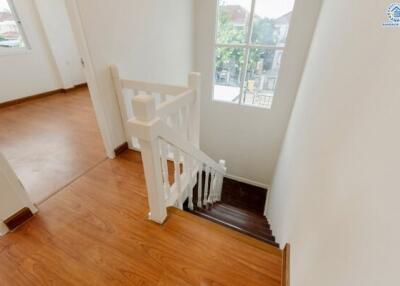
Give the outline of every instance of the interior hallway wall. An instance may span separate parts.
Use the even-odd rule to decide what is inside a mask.
[[[14,0],[15,6],[27,38],[30,48],[25,51],[8,54],[0,55],[0,83],[1,87],[0,96],[0,103],[9,101],[58,89],[63,88],[67,89],[86,81],[84,76],[80,62],[80,58],[72,32],[64,0]]]
[[[381,26],[387,19],[387,10],[392,1],[360,0],[325,0],[323,6],[306,68],[274,179],[268,214],[275,235],[280,243],[290,242],[292,246],[291,254],[292,286],[334,286],[343,285],[362,286],[399,285],[398,265],[400,233],[397,227],[400,216],[399,202],[400,198],[399,186],[400,138],[399,128],[400,116],[400,96],[398,88],[400,69],[400,28],[388,28]]]
[[[52,56],[41,21],[36,8],[34,1],[30,0],[14,0],[15,5],[23,26],[30,45],[30,49],[26,51],[8,55],[0,55],[0,103],[57,89],[61,88],[61,82],[57,67]]]

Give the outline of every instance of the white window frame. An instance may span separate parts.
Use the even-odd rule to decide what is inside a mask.
[[[284,46],[277,46],[258,44],[252,44],[251,39],[253,28],[253,22],[254,18],[255,8],[256,1],[266,1],[264,0],[252,0],[248,26],[246,30],[246,42],[243,44],[219,44],[217,36],[218,34],[219,12],[219,0],[216,0],[216,18],[214,46],[213,57],[214,55],[213,74],[213,84],[212,101],[220,102],[237,105],[249,107],[260,108],[269,110],[273,107],[265,107],[257,105],[243,104],[244,87],[246,79],[250,50],[256,48],[275,51],[280,50],[284,51],[286,46],[286,42]],[[239,101],[238,103],[227,101],[219,100],[214,98],[215,88],[215,80],[216,60],[215,58],[217,49],[222,47],[225,48],[240,48],[244,50],[244,56],[243,71],[241,75],[240,84],[240,88]],[[280,67],[278,74],[274,92],[276,91],[276,87],[280,76]]]
[[[12,48],[0,47],[0,56],[13,55],[17,54],[21,54],[29,52],[31,48],[28,40],[25,33],[21,19],[20,19],[15,6],[14,1],[15,0],[6,0],[10,8],[10,10],[15,20],[17,25],[18,31],[20,34],[24,43],[25,47],[21,48]]]

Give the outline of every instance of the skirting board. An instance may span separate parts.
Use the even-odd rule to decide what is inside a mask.
[[[225,177],[226,177],[233,180],[244,183],[258,187],[263,188],[269,190],[269,185],[262,183],[247,179],[237,176],[230,174],[226,174]]]
[[[4,224],[12,231],[19,227],[20,226],[33,217],[34,214],[33,213],[28,207],[25,207],[19,211],[8,218],[9,219],[4,220]]]
[[[125,142],[123,143],[114,149],[114,152],[116,157],[118,156],[125,151],[129,149],[128,142]]]
[[[84,84],[80,84],[68,89],[59,89],[46,92],[34,95],[21,98],[13,100],[0,103],[0,108],[11,106],[25,102],[37,99],[42,98],[61,93],[66,93],[82,88],[87,87],[87,83],[82,83]]]

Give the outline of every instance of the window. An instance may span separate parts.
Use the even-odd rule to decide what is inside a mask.
[[[15,9],[11,0],[0,0],[0,53],[6,53],[11,50],[11,51],[15,51],[17,49],[24,49],[28,47],[22,28],[21,22],[16,14]]]
[[[218,12],[216,40],[214,82],[214,100],[252,106],[256,106],[271,109],[280,67],[281,59],[284,50],[292,12],[294,0],[218,0]]]

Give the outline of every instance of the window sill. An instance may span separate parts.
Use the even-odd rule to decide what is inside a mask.
[[[233,106],[236,106],[240,108],[246,109],[250,109],[255,108],[260,110],[271,111],[272,107],[266,107],[255,105],[244,104],[240,104],[236,102],[226,101],[221,100],[212,98],[212,100],[211,98],[212,103],[225,104]]]
[[[27,54],[31,53],[31,49],[27,48],[0,48],[0,57],[5,56],[9,56],[20,55]]]

